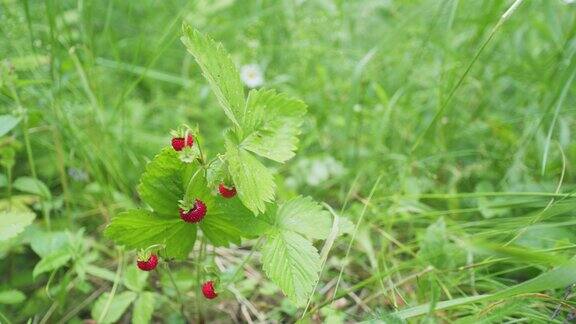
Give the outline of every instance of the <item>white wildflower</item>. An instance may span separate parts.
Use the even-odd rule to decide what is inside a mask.
[[[309,185],[316,186],[328,179],[329,175],[329,170],[327,165],[321,160],[315,160],[312,164],[309,171],[306,181]]]
[[[332,177],[337,177],[343,174],[345,170],[341,163],[336,160],[333,157],[330,156],[322,158],[316,159],[309,162],[308,165],[309,170],[306,179],[305,178],[307,184],[313,186],[317,186],[326,181]]]
[[[343,174],[345,170],[344,169],[343,165],[332,157],[330,156],[329,156],[324,159],[324,163],[327,165],[329,172],[332,176],[339,176]]]
[[[256,88],[262,86],[264,83],[264,78],[263,73],[259,65],[255,64],[248,64],[250,65],[245,65],[241,67],[241,73],[240,71],[241,78],[247,87],[252,88]]]

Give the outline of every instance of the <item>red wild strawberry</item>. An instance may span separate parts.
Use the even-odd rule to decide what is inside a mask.
[[[143,260],[139,259],[137,260],[137,264],[138,268],[144,271],[150,271],[155,269],[158,263],[158,259],[157,255],[153,254],[151,254],[148,258],[147,260]]]
[[[219,186],[219,191],[222,197],[227,198],[231,198],[235,196],[237,192],[235,187],[234,186],[228,187],[223,183],[222,182]]]
[[[202,284],[202,292],[205,298],[209,299],[213,299],[217,297],[218,295],[215,291],[214,282],[212,281],[208,281]]]
[[[190,135],[187,135],[186,139],[183,137],[174,137],[171,142],[172,146],[175,151],[180,151],[185,147],[192,147],[194,142],[194,140],[193,136],[189,134]]]
[[[190,209],[189,210],[185,210],[182,208],[179,209],[180,216],[183,221],[190,223],[197,223],[201,221],[205,216],[207,211],[206,205],[200,200],[196,198],[194,206]]]

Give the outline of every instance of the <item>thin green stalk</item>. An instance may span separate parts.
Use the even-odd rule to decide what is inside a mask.
[[[344,259],[346,263],[350,253],[357,233],[361,224],[370,202],[382,178],[381,174],[377,179],[375,183],[372,188],[368,198],[364,206],[356,225],[349,244],[347,248],[346,253]],[[331,301],[333,302],[335,297],[337,294],[339,286],[343,274],[345,263],[341,268],[338,277],[336,285],[334,289],[334,294]]]
[[[183,297],[181,292],[177,285],[172,273],[170,266],[168,262],[166,262],[166,264],[165,269],[167,273],[172,285],[176,292],[179,304],[180,304],[180,312],[183,318],[187,320],[188,320],[188,317],[186,311]]]
[[[538,213],[532,218],[528,224],[519,230],[517,234],[504,245],[505,246],[509,245],[529,229],[529,227],[540,221],[545,212],[556,203],[560,202],[569,197],[562,197],[560,200],[556,201],[555,198],[551,198],[549,202],[543,210]],[[566,169],[566,157],[561,147],[558,147],[562,155],[562,159],[563,165],[562,170],[558,184],[555,191],[557,193],[559,192],[563,183]]]
[[[101,287],[90,294],[89,296],[76,306],[65,314],[57,323],[59,324],[63,324],[68,323],[69,320],[87,306],[91,304],[98,297],[105,291],[105,287]]]
[[[396,195],[384,196],[378,200],[387,200],[401,198],[409,198],[432,199],[451,199],[472,198],[495,197],[512,197],[516,196],[521,197],[525,196],[532,197],[545,197],[566,198],[574,195],[573,194],[567,193],[534,192],[472,192],[468,193],[440,194],[427,194],[405,195],[400,196]]]
[[[120,283],[124,260],[123,258],[124,254],[122,250],[118,249],[118,265],[113,285],[109,296],[104,308],[97,321],[99,323],[101,323],[105,317],[112,303],[114,296],[116,293],[119,283]]]
[[[200,299],[198,295],[201,290],[202,281],[201,283],[202,278],[201,273],[202,275],[202,269],[201,267],[203,263],[204,257],[204,252],[206,248],[205,242],[205,238],[203,236],[200,244],[200,248],[198,252],[198,260],[196,263],[196,297],[195,299],[196,303],[196,307],[198,314],[198,322],[203,324],[203,310],[201,297]]]
[[[323,301],[312,309],[309,313],[314,313],[321,309],[325,306],[331,303],[335,300],[339,299],[348,295],[373,283],[381,278],[392,275],[402,270],[402,268],[391,269],[387,272],[377,274],[358,283],[346,289],[339,294],[335,291],[334,295],[332,299],[327,299]],[[425,272],[435,271],[431,268],[427,268],[422,272],[427,273]],[[404,282],[408,280],[411,277],[404,279]],[[404,264],[404,268],[408,268],[408,266]],[[398,286],[399,284],[394,285]],[[419,275],[423,273],[421,272]]]
[[[7,178],[8,184],[7,182],[8,199],[9,207],[11,203],[12,189],[13,191],[12,184],[12,176],[13,178],[12,171],[12,167],[8,167],[6,168],[7,172]]]
[[[552,121],[549,129],[547,135],[543,153],[542,162],[541,175],[545,174],[548,156],[552,135],[555,128],[556,122],[560,113],[560,111],[568,93],[571,88],[572,83],[576,75],[576,64],[568,80],[565,84],[563,88],[560,96],[557,102],[556,107]]]
[[[1,311],[0,314],[0,318],[2,319],[2,323],[10,324],[12,323]]]
[[[234,273],[229,280],[230,282],[227,284],[231,284],[235,282],[236,278],[240,272],[251,258],[255,252],[260,246],[264,240],[264,238],[260,237],[256,243],[251,249],[249,253],[242,261],[237,267]]]
[[[422,140],[431,130],[444,114],[444,112],[448,106],[457,91],[463,83],[482,53],[501,27],[511,16],[522,3],[525,0],[516,0],[501,17],[490,32],[487,38],[480,46],[466,68],[463,74],[461,75],[456,84],[449,93],[432,120],[424,130],[418,136],[410,151],[411,156],[415,151],[415,150],[420,144]]]
[[[90,82],[83,66],[76,52],[76,48],[72,47],[68,51],[80,78],[83,89],[89,100],[92,108],[92,112],[95,120],[98,124],[102,125],[104,121],[102,114],[102,109],[101,105],[96,96],[91,86]]]
[[[316,290],[326,266],[326,261],[335,241],[338,236],[340,227],[339,224],[340,217],[336,213],[329,204],[323,202],[323,206],[332,214],[333,219],[331,231],[326,239],[323,247],[320,254],[320,263],[321,265],[319,273],[318,278],[315,282],[312,292],[307,301],[306,306],[301,316],[301,320],[304,319],[310,306]]]
[[[18,112],[22,117],[22,129],[25,145],[27,157],[30,168],[31,173],[33,178],[34,178],[39,190],[39,180],[37,176],[36,168],[32,149],[29,134],[29,129],[28,116],[27,112],[24,108],[21,101],[13,79],[9,78],[8,86],[10,90],[17,107]],[[46,222],[47,228],[50,232],[51,228],[51,220],[49,211],[44,201],[45,197],[40,196],[40,201],[44,218]]]

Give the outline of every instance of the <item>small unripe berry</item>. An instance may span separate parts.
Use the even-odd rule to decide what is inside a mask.
[[[217,297],[218,295],[215,291],[214,282],[212,281],[208,281],[202,284],[202,292],[205,298],[209,299],[213,299]]]
[[[185,210],[182,208],[179,209],[179,213],[182,220],[189,223],[197,223],[201,221],[205,216],[207,211],[207,207],[206,206],[201,200],[197,199],[196,198],[193,208],[189,209],[190,210]]]
[[[235,196],[237,192],[235,187],[234,186],[230,187],[228,187],[223,183],[221,183],[218,188],[220,193],[222,197],[227,198],[231,198]]]
[[[171,142],[172,146],[175,151],[180,151],[186,147],[192,147],[194,142],[194,140],[193,136],[189,134],[186,138],[182,137],[178,137],[172,138]]]
[[[150,271],[155,269],[158,263],[158,259],[157,255],[153,254],[151,254],[147,260],[137,260],[137,264],[138,268],[144,271]]]

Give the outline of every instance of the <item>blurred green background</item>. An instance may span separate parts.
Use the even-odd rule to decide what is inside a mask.
[[[576,5],[560,0],[526,0],[504,21],[502,16],[514,1],[490,0],[319,0],[119,1],[1,0],[0,5],[0,135],[0,217],[0,289],[0,322],[65,323],[90,319],[100,297],[110,292],[133,291],[134,298],[116,301],[118,316],[113,321],[130,322],[134,299],[152,296],[153,321],[180,323],[173,292],[165,277],[153,275],[147,284],[119,283],[120,276],[143,281],[135,271],[119,274],[122,265],[130,269],[135,255],[118,251],[100,233],[113,215],[139,203],[135,188],[147,162],[170,141],[169,131],[184,123],[198,126],[209,155],[218,153],[223,144],[224,116],[191,56],[187,54],[179,39],[183,20],[223,43],[239,68],[248,66],[263,76],[263,86],[285,91],[304,100],[309,106],[297,157],[283,165],[276,165],[280,199],[301,193],[326,202],[358,226],[355,233],[336,241],[305,319],[315,322],[397,321],[394,310],[424,304],[468,296],[494,293],[542,274],[572,256],[576,241],[574,187],[576,86]],[[509,298],[477,303],[470,302],[407,320],[416,322],[491,321],[563,322],[576,307],[571,292],[550,284]],[[211,321],[294,321],[304,314],[284,299],[278,289],[263,279],[255,267],[219,302],[205,305]],[[221,263],[232,268],[247,251],[243,248],[216,250]],[[192,299],[190,271],[183,266],[176,273],[178,286]],[[25,231],[9,232],[15,217],[7,211],[10,203],[20,206]]]

